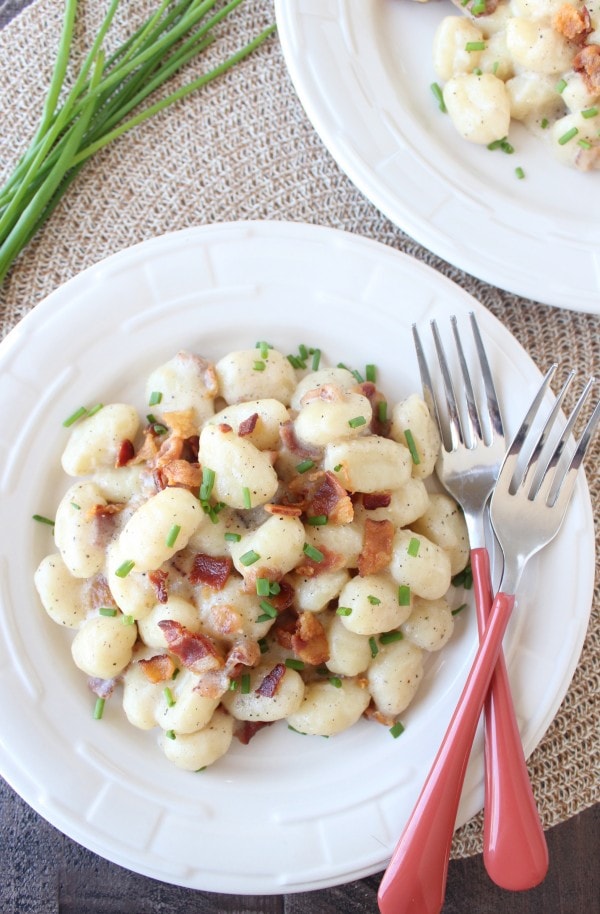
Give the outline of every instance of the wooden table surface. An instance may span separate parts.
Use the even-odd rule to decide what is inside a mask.
[[[173,886],[128,871],[99,857],[64,836],[32,810],[0,778],[0,914],[171,914],[250,914],[376,914],[380,874],[332,889],[282,896],[239,896],[196,891]],[[600,910],[600,811],[595,807],[548,831],[550,870],[543,884],[529,892],[511,893],[497,888],[486,875],[481,856],[450,862],[444,914],[590,914]],[[0,28],[28,4],[29,0],[0,0]]]

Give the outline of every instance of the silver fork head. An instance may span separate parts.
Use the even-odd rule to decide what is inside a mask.
[[[573,493],[578,471],[600,419],[600,402],[596,404],[578,440],[569,448],[569,444],[582,409],[587,402],[595,379],[590,377],[561,431],[556,431],[564,397],[575,373],[569,374],[540,430],[534,428],[535,421],[557,366],[553,364],[546,374],[506,454],[490,504],[490,514],[493,528],[505,554],[505,569],[501,587],[505,592],[514,593],[525,562],[536,552],[551,541],[560,529]]]
[[[414,324],[412,329],[425,401],[438,426],[442,440],[442,446],[437,466],[438,476],[441,482],[463,508],[469,529],[471,546],[482,545],[481,515],[496,479],[505,450],[502,416],[488,359],[475,315],[469,314],[477,358],[477,367],[469,369],[456,316],[450,318],[459,367],[460,387],[454,381],[436,320],[430,322],[444,392],[442,397],[437,396],[419,333]],[[481,379],[483,389],[479,404],[473,381],[475,370]]]

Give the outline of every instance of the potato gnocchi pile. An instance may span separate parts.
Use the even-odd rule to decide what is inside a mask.
[[[201,770],[225,754],[235,736],[246,744],[258,729],[281,719],[302,733],[330,737],[366,716],[387,725],[395,736],[403,730],[399,717],[417,693],[427,652],[440,650],[452,635],[451,578],[467,566],[469,550],[464,518],[451,497],[427,491],[441,442],[425,404],[416,394],[391,406],[376,385],[374,366],[367,366],[366,379],[345,367],[322,367],[319,349],[288,357],[262,341],[255,348],[230,353],[215,364],[184,350],[152,372],[146,384],[147,417],[123,402],[79,411],[65,423],[72,426],[62,457],[62,469],[74,480],[58,506],[54,522],[55,552],[43,559],[34,576],[43,607],[54,621],[75,630],[71,655],[97,697],[95,715],[100,717],[106,699],[119,694],[128,720],[141,729],[158,728],[160,746],[169,760],[185,770]]]
[[[443,102],[455,127],[464,138],[477,144],[503,144],[509,150],[508,137],[511,119],[521,122],[533,132],[547,140],[555,156],[568,165],[584,171],[600,168],[600,0],[466,0],[454,0],[462,15],[444,17],[436,31],[433,50],[434,69],[442,84]]]

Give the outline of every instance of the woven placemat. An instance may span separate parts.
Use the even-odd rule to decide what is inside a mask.
[[[551,308],[488,286],[441,261],[394,226],[358,192],[333,161],[307,119],[291,85],[276,36],[250,58],[212,84],[99,153],[84,168],[42,232],[17,261],[0,291],[0,333],[4,336],[38,301],[67,279],[106,256],[144,239],[193,225],[242,219],[274,219],[323,224],[364,235],[416,257],[457,282],[499,318],[543,369],[556,360],[587,375],[600,369],[600,318]],[[534,789],[545,827],[556,825],[598,801],[598,701],[600,641],[599,598],[597,583],[589,633],[571,687],[551,727],[528,762]],[[37,0],[0,32],[0,180],[7,175],[32,135],[49,79],[65,7],[61,0]],[[271,0],[247,0],[228,21],[224,37],[210,53],[217,59],[242,45],[275,18]],[[106,4],[91,0],[80,4],[76,46],[88,49]],[[151,0],[131,0],[122,4],[113,31],[122,37],[157,5]],[[452,851],[456,858],[481,851],[482,815],[477,816],[457,832]],[[596,470],[600,457],[598,440],[587,462],[598,538],[599,531],[600,484]]]

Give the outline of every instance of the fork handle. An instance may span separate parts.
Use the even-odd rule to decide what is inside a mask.
[[[513,704],[508,675],[501,648],[492,678],[485,705],[485,791],[483,853],[485,867],[490,877],[497,885],[510,890],[525,890],[538,885],[545,877],[548,867],[548,849],[532,790]],[[486,548],[476,548],[471,551],[471,563],[479,629],[480,634],[484,631],[492,601],[489,555]]]
[[[378,901],[381,914],[440,914],[444,900],[448,862],[459,802],[470,752],[488,688],[501,646],[502,640],[514,603],[514,596],[500,592],[495,597],[488,622],[470,671],[445,735],[416,804],[393,854],[379,888]]]

